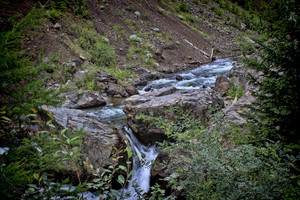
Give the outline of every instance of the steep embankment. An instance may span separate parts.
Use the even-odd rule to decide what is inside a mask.
[[[81,54],[88,60],[99,67],[112,66],[127,72],[126,76],[122,74],[122,79],[135,77],[133,72],[141,67],[160,71],[169,72],[181,70],[191,65],[209,62],[212,57],[224,57],[238,54],[240,50],[234,38],[242,38],[241,20],[233,14],[220,8],[218,4],[212,2],[190,1],[183,3],[179,1],[120,1],[116,0],[106,1],[85,0],[89,19],[80,15],[75,16],[70,9],[63,9],[46,6],[46,20],[42,28],[35,30],[36,34],[26,37],[25,42],[22,47],[31,59],[37,59],[39,55],[49,58],[59,51],[59,63],[69,62],[73,59],[78,59]],[[106,65],[96,59],[95,50],[91,47],[96,45],[93,40],[105,42],[113,49],[112,62]],[[3,16],[7,17],[20,12],[24,14],[34,5],[34,1],[27,1],[11,2],[3,8]],[[107,70],[118,77],[116,70]],[[65,82],[67,78],[59,81]],[[61,66],[59,71],[63,70]]]

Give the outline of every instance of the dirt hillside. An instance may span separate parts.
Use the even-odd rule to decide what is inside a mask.
[[[90,61],[93,61],[93,56],[78,45],[81,38],[74,32],[74,26],[78,29],[85,27],[92,27],[102,37],[109,41],[109,43],[116,55],[116,66],[121,69],[125,69],[136,70],[140,68],[148,68],[154,70],[162,70],[172,72],[180,70],[192,65],[197,65],[208,62],[215,58],[232,56],[240,54],[240,49],[236,42],[235,38],[242,38],[243,29],[239,28],[242,22],[234,15],[223,9],[222,15],[217,15],[213,8],[219,9],[217,4],[210,2],[202,3],[202,1],[185,1],[185,3],[178,1],[136,0],[137,1],[113,0],[105,1],[85,0],[89,13],[90,19],[86,20],[74,15],[70,10],[64,10],[58,18],[44,21],[44,25],[41,29],[35,30],[36,34],[30,36],[25,38],[25,42],[22,48],[26,50],[26,55],[33,59],[37,59],[42,50],[44,57],[51,57],[58,51],[60,56],[59,62],[69,62],[73,59],[78,59],[81,54]],[[40,7],[44,2],[37,4],[36,1],[27,0],[11,2],[0,9],[3,17],[8,17],[18,13],[25,15],[32,7]],[[129,38],[133,35],[137,36],[143,42],[132,42]],[[54,28],[57,23],[61,26]]]

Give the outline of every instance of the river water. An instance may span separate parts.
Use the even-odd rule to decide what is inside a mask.
[[[135,171],[132,176],[130,182],[136,182],[139,188],[145,192],[150,191],[151,162],[155,160],[158,154],[158,153],[154,146],[146,146],[141,144],[136,138],[130,129],[126,127],[126,116],[123,111],[125,99],[108,99],[108,102],[106,106],[92,109],[86,110],[89,114],[104,123],[113,125],[118,128],[122,128],[123,127],[127,134],[126,136],[134,153],[133,160],[133,168]],[[189,89],[212,88],[218,76],[228,73],[232,67],[235,61],[231,58],[214,60],[214,62],[200,66],[192,70],[180,72],[169,76],[170,77],[149,82],[145,87],[140,89],[139,92],[141,94],[161,88],[173,86],[179,89]],[[133,200],[137,199],[133,185],[129,184],[126,190],[132,196],[127,200]],[[85,193],[85,198],[91,200],[100,198],[91,193]]]

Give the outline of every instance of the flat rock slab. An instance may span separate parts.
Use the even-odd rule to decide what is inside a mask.
[[[181,107],[184,111],[188,112],[194,117],[204,122],[207,122],[207,112],[209,111],[210,107],[215,108],[224,108],[224,101],[221,97],[220,94],[211,89],[183,90],[179,90],[174,87],[169,87],[150,92],[142,95],[135,95],[128,98],[125,102],[124,112],[127,114],[129,126],[137,136],[142,143],[147,144],[151,143],[152,144],[157,141],[161,141],[166,138],[162,130],[159,129],[141,119],[136,118],[142,114],[147,115],[159,116],[165,119],[170,120],[176,120],[177,116],[173,112],[169,112],[168,109],[171,107]]]
[[[73,92],[65,94],[64,94],[66,97],[66,101],[63,106],[67,108],[74,109],[80,109],[96,107],[106,105],[106,101],[105,100],[98,91],[85,91],[82,93]]]
[[[113,127],[102,123],[90,116],[86,112],[79,110],[75,109],[71,109],[63,107],[57,108],[50,106],[42,106],[43,109],[51,114],[55,117],[55,123],[62,127],[70,127],[72,131],[83,128],[85,132],[83,144],[83,149],[84,157],[88,159],[90,164],[91,164],[96,168],[100,168],[108,164],[112,153],[113,147],[119,143],[119,134],[117,130]]]

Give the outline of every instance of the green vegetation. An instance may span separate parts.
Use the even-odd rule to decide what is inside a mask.
[[[154,200],[159,199],[175,199],[174,194],[180,191],[183,199],[296,199],[300,197],[299,172],[299,131],[298,122],[300,109],[299,94],[300,73],[298,65],[299,45],[299,18],[298,14],[299,4],[291,0],[286,1],[276,0],[272,5],[270,1],[216,0],[212,4],[207,0],[192,1],[164,1],[174,8],[175,16],[181,15],[184,22],[205,37],[212,40],[216,37],[202,32],[196,23],[199,19],[192,14],[191,2],[197,5],[205,4],[219,16],[225,17],[230,12],[240,17],[236,20],[230,17],[232,26],[240,29],[241,17],[251,30],[247,35],[255,35],[254,30],[265,33],[268,37],[250,37],[254,41],[243,42],[245,62],[248,67],[259,72],[260,76],[251,77],[252,83],[260,88],[254,94],[257,100],[248,116],[247,127],[229,124],[219,112],[209,117],[209,124],[204,124],[181,109],[170,109],[177,117],[177,121],[166,121],[162,117],[140,116],[163,130],[170,140],[158,144],[158,148],[169,155],[168,159],[159,164],[161,169],[165,169],[171,174],[163,180],[168,184],[169,193],[157,184],[151,187],[150,193],[142,195],[141,191],[137,191],[141,198]],[[72,79],[76,67],[66,63],[57,64],[58,53],[47,61],[42,61],[42,50],[38,62],[32,62],[24,51],[19,50],[24,40],[47,19],[54,22],[64,16],[64,12],[71,11],[82,19],[79,25],[73,25],[68,32],[76,38],[74,46],[84,50],[95,65],[94,67],[81,66],[89,71],[80,79],[73,81],[77,87],[87,90],[102,90],[96,83],[97,70],[102,69],[113,75],[122,82],[133,76],[132,72],[137,65],[151,67],[155,61],[152,54],[155,48],[149,43],[150,37],[149,33],[141,33],[139,24],[130,19],[124,20],[133,33],[132,37],[119,25],[110,24],[117,36],[130,44],[126,58],[130,65],[120,67],[116,66],[116,56],[109,39],[97,33],[91,22],[87,21],[89,17],[87,7],[83,0],[71,0],[61,1],[53,0],[39,10],[33,9],[23,20],[16,16],[4,20],[6,30],[0,33],[0,93],[0,140],[1,146],[10,147],[9,152],[0,156],[0,196],[5,199],[38,199],[65,198],[82,199],[81,193],[88,189],[93,189],[107,195],[109,199],[126,199],[130,194],[124,193],[132,173],[130,169],[132,152],[128,146],[125,150],[115,149],[111,164],[103,169],[95,169],[87,162],[82,162],[82,145],[85,133],[81,130],[74,130],[58,128],[52,122],[53,116],[40,111],[40,105],[56,105],[60,103],[59,91],[46,89],[45,85],[52,76],[47,71],[58,71],[62,83]],[[159,42],[169,42],[173,39],[168,34],[156,29],[149,23]],[[86,183],[81,180],[81,171],[84,166],[89,167],[94,179]],[[239,98],[243,95],[243,89],[237,86],[228,89],[227,95]],[[72,192],[62,189],[61,184],[70,184],[68,177],[74,178],[72,184],[79,184]],[[170,13],[159,6],[158,11],[166,16]],[[27,131],[29,126],[36,126],[40,131]],[[140,15],[142,19],[149,19],[149,14]],[[254,52],[258,57],[250,58],[246,57]],[[119,164],[120,158],[125,160],[125,166]],[[124,9],[131,12],[132,8],[128,7]],[[114,184],[121,189],[116,190]],[[215,25],[207,22],[210,27]],[[248,11],[242,10],[240,5]]]
[[[298,40],[299,24],[299,17],[297,11],[299,4],[293,1],[277,1],[278,9],[278,14],[282,17],[277,21],[272,23],[271,27],[273,31],[271,32],[265,31],[269,39],[263,40],[255,39],[256,43],[259,45],[260,49],[256,52],[258,56],[252,59],[244,59],[247,66],[261,73],[263,78],[255,77],[251,77],[252,82],[259,87],[259,91],[254,94],[257,99],[254,109],[255,115],[250,118],[252,125],[252,131],[256,134],[263,138],[282,139],[288,142],[299,142],[299,127],[297,122],[300,116],[300,95],[299,91],[300,75],[300,71],[298,66],[299,44]]]
[[[79,39],[78,40],[80,47],[84,49],[91,54],[92,58],[92,62],[98,66],[99,67],[109,67],[114,65],[115,63],[115,54],[113,50],[111,48],[107,40],[101,38],[101,37],[95,30],[92,24],[90,24],[89,27],[83,26],[74,25],[71,29],[76,35]]]
[[[170,138],[169,142],[164,142],[159,144],[160,150],[165,152],[171,157],[158,164],[160,169],[165,169],[172,174],[165,179],[169,184],[170,188],[174,191],[183,189],[183,196],[187,199],[280,199],[295,199],[299,193],[299,185],[293,185],[295,179],[289,168],[299,161],[299,157],[293,156],[292,149],[279,143],[271,142],[266,142],[259,146],[255,146],[242,139],[246,136],[238,129],[234,129],[224,122],[219,120],[220,117],[213,118],[214,129],[207,129],[200,120],[195,119],[182,109],[170,109],[170,112],[175,112],[178,120],[172,121],[165,120],[161,117],[156,118],[143,116],[142,118],[153,121],[156,126],[164,130],[166,135]]]
[[[210,9],[215,12],[218,16],[222,16],[223,14],[223,12],[221,10],[214,6],[211,6]]]
[[[88,7],[84,1],[82,0],[62,0],[64,1],[58,0],[53,0],[45,6],[45,7],[50,10],[48,11],[50,16],[52,15],[49,13],[56,14],[53,16],[57,17],[53,19],[57,19],[60,15],[59,13],[68,9],[71,9],[75,15],[77,15],[85,19],[89,19],[90,18],[89,14]]]
[[[226,94],[227,96],[231,96],[233,98],[237,97],[237,99],[241,98],[244,93],[244,88],[238,86],[234,86],[232,87],[228,90]]]
[[[136,63],[140,63],[140,64],[148,66],[148,67],[152,67],[153,63],[154,65],[154,60],[152,55],[149,50],[146,50],[152,47],[146,44],[148,43],[143,43],[141,44],[136,44],[129,47],[129,51],[127,55],[127,57],[131,62]]]
[[[86,90],[92,90],[101,92],[104,89],[102,88],[96,84],[96,78],[98,75],[97,71],[95,67],[87,67],[88,71],[88,72],[85,73],[82,78],[75,79],[75,85],[79,88]]]
[[[3,199],[21,199],[21,197],[28,199],[38,199],[46,197],[50,198],[56,195],[69,196],[73,196],[80,192],[83,185],[80,184],[77,189],[72,192],[61,190],[59,185],[54,184],[52,188],[51,184],[54,180],[53,175],[57,173],[75,170],[72,173],[79,175],[81,150],[83,136],[83,132],[80,130],[72,132],[68,128],[60,131],[55,128],[51,121],[43,123],[40,117],[34,109],[32,114],[26,116],[26,120],[38,122],[44,129],[43,131],[39,132],[35,136],[21,140],[21,145],[17,146],[8,146],[11,148],[8,154],[0,156],[1,172],[0,185],[1,189],[0,193]],[[67,184],[67,179],[63,183]],[[54,118],[50,114],[49,117]],[[68,177],[60,177],[64,179]]]
[[[45,90],[43,85],[47,78],[47,74],[38,77],[41,73],[41,72],[55,68],[50,66],[57,58],[57,56],[52,57],[49,61],[45,62],[35,63],[23,56],[25,52],[17,49],[17,45],[21,45],[26,35],[32,34],[32,31],[27,31],[41,27],[41,22],[45,19],[44,16],[45,11],[33,9],[29,12],[27,16],[17,23],[15,21],[20,16],[14,16],[7,20],[7,26],[14,24],[13,28],[7,31],[1,32],[0,43],[0,68],[1,72],[0,77],[1,83],[0,87],[1,97],[2,95],[1,102],[2,106],[6,106],[9,111],[7,114],[9,118],[15,117],[17,118],[22,114],[28,114],[31,108],[35,108],[41,105],[50,104],[58,104],[60,99],[58,96],[59,93],[52,90]]]

